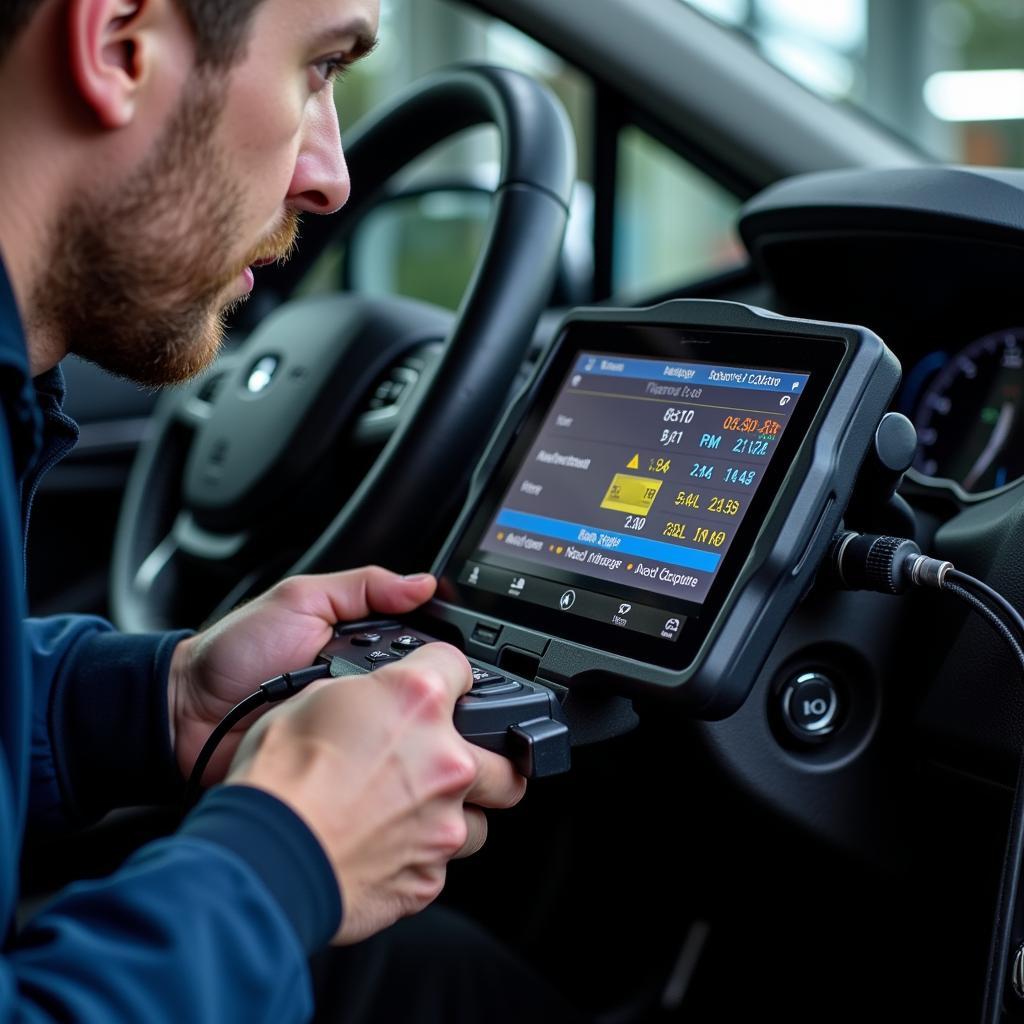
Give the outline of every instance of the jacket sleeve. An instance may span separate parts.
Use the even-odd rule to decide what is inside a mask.
[[[173,649],[188,632],[147,635],[127,635],[116,632],[111,624],[97,617],[69,616],[26,620],[24,625],[31,658],[33,701],[28,823],[31,828],[58,829],[85,825],[116,807],[170,802],[184,786],[171,749],[167,700],[167,682]]]
[[[244,786],[225,786],[208,793],[176,835],[144,847],[110,878],[73,885],[30,921],[0,961],[0,1021],[68,1021],[106,1024],[260,1022],[279,1024],[310,1019],[312,1005],[307,957],[328,942],[341,920],[341,903],[331,865],[312,832],[289,808],[264,792]]]

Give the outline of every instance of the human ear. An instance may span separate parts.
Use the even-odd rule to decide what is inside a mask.
[[[80,96],[104,128],[115,129],[127,126],[134,118],[140,91],[147,78],[151,54],[150,35],[154,22],[154,7],[160,6],[160,0],[71,0],[68,4],[68,41],[71,74]]]

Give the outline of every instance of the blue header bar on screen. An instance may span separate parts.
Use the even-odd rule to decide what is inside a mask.
[[[700,385],[792,394],[801,394],[810,375],[771,370],[699,363],[671,362],[648,359],[637,359],[597,354],[581,353],[576,364],[574,373],[656,381],[677,384]]]

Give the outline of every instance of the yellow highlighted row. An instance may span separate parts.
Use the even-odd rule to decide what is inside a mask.
[[[620,473],[615,475],[601,503],[601,508],[638,515],[647,516],[664,481]]]

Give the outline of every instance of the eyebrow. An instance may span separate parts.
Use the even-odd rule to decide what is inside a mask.
[[[376,35],[365,21],[360,19],[351,23],[335,26],[319,34],[315,43],[317,49],[326,49],[335,44],[340,40],[354,37],[354,43],[344,51],[347,62],[352,63],[368,56],[377,46],[379,41]]]

